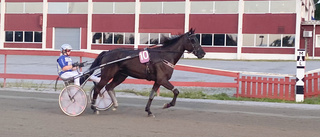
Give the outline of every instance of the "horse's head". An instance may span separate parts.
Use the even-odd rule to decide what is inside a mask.
[[[195,30],[191,28],[185,35],[187,38],[188,42],[186,43],[189,43],[185,45],[185,48],[187,51],[192,53],[200,59],[204,57],[206,53],[205,53],[200,44],[199,41],[194,33],[195,31]]]

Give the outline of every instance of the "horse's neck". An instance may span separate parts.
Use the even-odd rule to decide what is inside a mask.
[[[182,45],[176,44],[170,47],[163,47],[162,49],[169,52],[169,54],[167,53],[164,57],[163,55],[163,59],[165,59],[170,62],[174,64],[176,64],[178,62],[182,55],[184,51],[184,49]]]

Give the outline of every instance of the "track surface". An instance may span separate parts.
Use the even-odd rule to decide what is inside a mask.
[[[59,137],[85,137],[92,136],[97,137],[101,136],[116,137],[194,137],[198,136],[211,137],[271,137],[269,136],[296,137],[306,136],[311,137],[320,136],[320,105],[289,104],[269,103],[239,102],[235,101],[210,101],[198,100],[178,99],[176,107],[167,109],[161,109],[163,103],[169,102],[169,99],[165,98],[156,97],[151,108],[156,117],[147,117],[144,108],[147,101],[146,97],[135,97],[119,96],[119,107],[117,111],[102,111],[99,115],[93,114],[91,110],[87,107],[86,111],[81,115],[77,117],[70,117],[61,112],[58,103],[58,94],[40,93],[22,92],[10,91],[2,89],[0,92],[0,124],[0,129],[1,137],[44,137],[52,136]]]

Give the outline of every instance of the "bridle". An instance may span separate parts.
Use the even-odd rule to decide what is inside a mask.
[[[195,55],[197,55],[199,50],[200,50],[200,46],[199,45],[198,47],[199,43],[196,38],[196,35],[194,34],[189,34],[188,32],[188,39],[191,43],[193,48],[193,51],[190,52],[193,53]]]

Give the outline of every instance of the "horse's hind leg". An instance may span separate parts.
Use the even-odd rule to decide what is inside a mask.
[[[91,104],[91,109],[93,109],[96,113],[96,109],[95,102],[98,94],[101,95],[101,93],[100,92],[103,87],[111,80],[118,70],[117,68],[113,66],[113,68],[111,65],[110,67],[102,69],[101,72],[101,79],[99,83],[94,87],[94,92]]]
[[[102,78],[99,83],[95,85],[94,90],[93,96],[91,102],[91,109],[95,111],[94,112],[98,111],[96,109],[95,102],[96,104],[96,99],[98,95],[99,93],[100,95],[100,90],[106,85],[111,78],[105,79],[106,78]]]
[[[155,117],[150,110],[150,107],[155,95],[155,92],[159,89],[160,85],[156,83],[154,83],[153,87],[150,93],[148,102],[146,106],[145,111],[148,112],[148,116],[152,116]]]
[[[118,103],[115,95],[114,88],[123,82],[128,76],[124,74],[120,73],[117,73],[114,77],[113,79],[105,88],[107,91],[111,99],[112,99],[114,109],[115,111],[118,106]]]

